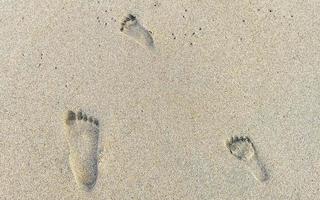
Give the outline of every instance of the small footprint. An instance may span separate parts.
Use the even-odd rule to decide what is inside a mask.
[[[252,174],[257,180],[262,182],[267,180],[268,176],[264,167],[262,163],[259,159],[255,148],[249,137],[245,136],[237,137],[239,136],[233,136],[235,137],[231,137],[231,139],[226,141],[226,145],[232,155],[236,157],[238,159],[244,162],[247,166]]]
[[[65,124],[66,122],[66,134],[69,147],[69,164],[78,186],[86,191],[90,191],[94,186],[96,182],[98,173],[97,161],[98,157],[98,150],[99,128],[99,124],[98,120],[90,116],[90,117],[80,111],[76,113],[72,111],[68,111],[67,114]]]
[[[141,45],[150,49],[154,49],[154,42],[152,37],[149,31],[142,26],[138,21],[136,17],[130,14],[122,21],[120,31],[124,33],[128,36],[135,40],[135,41]]]

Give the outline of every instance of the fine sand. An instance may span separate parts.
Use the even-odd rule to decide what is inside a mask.
[[[55,200],[59,199],[74,200],[84,199],[107,200],[166,200],[276,200],[314,200],[320,197],[320,10],[320,1],[218,1],[206,0],[186,1],[126,1],[122,0],[98,1],[38,1],[2,0],[0,4],[0,159],[0,199],[17,200]]]

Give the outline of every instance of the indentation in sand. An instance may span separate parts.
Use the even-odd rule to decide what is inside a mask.
[[[124,33],[138,43],[143,46],[148,48],[149,49],[154,49],[154,41],[149,31],[140,24],[136,17],[130,14],[122,21],[120,31]]]
[[[68,111],[66,118],[66,134],[69,147],[69,162],[72,172],[79,187],[87,191],[91,190],[94,186],[96,182],[98,172],[97,161],[98,148],[99,130],[99,124],[98,120],[79,111],[77,114],[72,111]]]
[[[226,145],[232,155],[236,157],[239,160],[243,161],[247,166],[252,174],[257,180],[262,182],[267,180],[268,178],[268,174],[267,176],[266,170],[261,162],[258,157],[257,152],[252,142],[249,137],[245,136],[237,137],[239,136],[235,136],[230,138],[230,140],[227,140]]]

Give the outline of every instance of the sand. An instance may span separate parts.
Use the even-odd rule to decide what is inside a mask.
[[[230,200],[318,199],[320,195],[320,100],[320,16],[319,1],[214,1],[208,0],[186,1],[129,1],[119,0],[101,1],[36,1],[2,0],[0,4],[0,168],[0,199],[111,199],[116,200],[137,199]],[[68,110],[76,111],[80,109],[99,120],[98,176],[94,186],[89,192],[79,188],[70,166],[64,116]],[[235,145],[236,151],[250,160],[254,151],[266,170],[269,179],[261,181],[254,178],[245,160],[239,159],[231,153],[226,144],[232,136],[249,137],[256,151],[243,144]],[[138,32],[120,32],[121,24],[128,14],[135,16],[141,26],[133,30],[149,30],[141,35],[153,38],[154,51],[143,43],[136,40],[143,38]]]

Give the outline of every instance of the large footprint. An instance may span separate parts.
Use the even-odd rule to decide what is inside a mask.
[[[154,50],[154,42],[152,37],[149,31],[142,26],[138,21],[135,16],[134,16],[130,14],[122,21],[120,31],[124,33],[128,36],[133,39],[138,43],[143,46],[148,48],[149,49]]]
[[[259,159],[255,148],[249,137],[242,137],[244,136],[239,137],[235,136],[236,137],[231,137],[231,139],[226,142],[226,145],[232,155],[236,157],[238,159],[244,162],[247,166],[252,174],[257,180],[262,182],[267,180],[268,176],[264,167],[262,163]]]
[[[79,187],[87,191],[91,190],[94,186],[96,182],[98,172],[97,163],[99,131],[99,123],[97,119],[88,116],[80,111],[77,114],[72,111],[68,111],[66,118],[66,124],[67,130],[66,134],[69,147],[69,161],[72,172]]]

